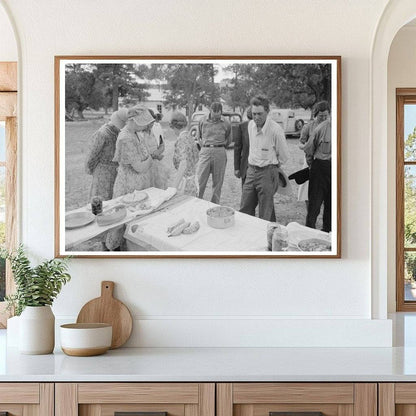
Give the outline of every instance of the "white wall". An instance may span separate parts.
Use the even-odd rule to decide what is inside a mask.
[[[3,7],[0,7],[0,61],[18,61],[18,53],[16,39],[9,17]]]
[[[388,306],[389,312],[395,312],[396,276],[395,249],[396,221],[395,197],[396,189],[395,183],[396,155],[396,88],[416,88],[416,25],[412,26],[406,26],[399,30],[394,39],[391,46],[388,62],[388,141],[387,141],[389,157],[387,161],[388,179],[388,192],[389,196],[388,201],[389,222],[388,233],[388,249],[389,253],[388,262]]]
[[[116,3],[109,0],[39,0],[33,3],[22,0],[0,0],[9,7],[21,40],[21,135],[22,151],[21,176],[22,240],[36,256],[53,257],[54,235],[54,89],[53,55],[167,55],[171,54],[274,55],[341,55],[343,60],[342,141],[342,259],[314,260],[275,259],[252,260],[92,259],[72,260],[72,280],[55,303],[54,310],[58,318],[72,320],[85,302],[98,295],[100,280],[114,280],[118,285],[117,296],[126,303],[137,320],[135,336],[130,345],[388,345],[391,339],[390,322],[371,320],[371,291],[370,225],[371,193],[370,96],[370,57],[373,34],[387,0],[300,0],[212,1],[166,0],[152,2],[125,0]]]

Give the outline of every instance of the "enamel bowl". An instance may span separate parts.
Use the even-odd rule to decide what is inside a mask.
[[[207,224],[213,228],[222,229],[234,226],[235,220],[235,212],[232,208],[224,206],[217,206],[212,208],[211,208],[206,211],[207,217]]]
[[[112,327],[110,324],[102,323],[73,323],[71,324],[60,325],[60,330],[61,348],[65,354],[73,356],[91,356],[103,354],[111,347],[112,335]]]

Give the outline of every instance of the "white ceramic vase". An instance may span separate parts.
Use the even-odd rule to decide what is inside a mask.
[[[55,318],[50,306],[28,306],[27,305],[20,316],[19,323],[19,352],[23,354],[48,354],[53,352],[55,339],[54,328],[55,330]]]

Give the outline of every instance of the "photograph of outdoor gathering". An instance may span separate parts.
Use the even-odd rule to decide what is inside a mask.
[[[59,114],[60,134],[57,140],[59,193],[56,201],[59,213],[58,254],[102,256],[135,255],[239,255],[302,256],[337,255],[338,217],[337,195],[338,155],[337,119],[339,99],[338,94],[337,59],[250,60],[228,59],[207,60],[131,59],[109,60],[101,59],[81,60],[58,57],[59,61]]]

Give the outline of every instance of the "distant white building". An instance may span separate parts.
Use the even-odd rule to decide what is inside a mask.
[[[166,84],[165,82],[158,80],[144,80],[142,79],[138,82],[148,84],[151,86],[145,90],[149,95],[142,101],[136,104],[142,104],[156,112],[160,113],[162,116],[162,122],[170,122],[171,113],[174,111],[179,111],[188,116],[186,108],[173,106],[166,103],[165,98],[165,94],[164,87]],[[196,111],[200,111],[209,112],[209,107],[204,105],[200,104],[196,110]],[[223,100],[219,100],[222,102],[224,111],[232,111],[231,107],[227,106]]]

